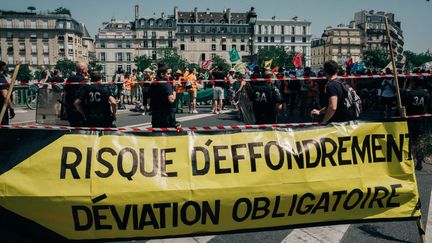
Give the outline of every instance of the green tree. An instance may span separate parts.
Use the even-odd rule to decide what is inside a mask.
[[[167,47],[169,48],[159,48],[157,51],[159,57],[160,55],[159,62],[162,63],[167,64],[174,72],[177,70],[181,70],[185,67],[188,66],[188,62],[178,54],[178,52],[176,48],[171,48]]]
[[[37,9],[33,6],[30,6],[26,9],[28,10],[32,13]]]
[[[408,50],[403,53],[406,59],[406,66],[409,71],[417,67],[421,67],[422,64],[432,61],[432,55],[428,52],[418,53],[420,54],[415,53],[411,51]]]
[[[216,55],[216,56],[212,58],[212,67],[216,67],[219,66],[223,67],[224,70],[228,71],[231,67],[225,59],[218,55]]]
[[[56,9],[51,13],[56,14],[65,14],[71,16],[71,13],[69,9],[62,7],[60,7]]]
[[[365,63],[366,67],[371,68],[381,68],[381,69],[385,67],[389,64],[390,61],[385,50],[380,48],[376,48],[378,49],[370,49],[363,51],[362,56],[363,54],[363,60]]]
[[[89,71],[93,71],[94,70],[98,71],[102,71],[102,66],[96,61],[90,61],[89,64]]]
[[[268,60],[273,60],[272,62],[272,66],[274,67],[278,66],[280,67],[284,67],[288,69],[295,69],[294,65],[292,64],[292,60],[296,54],[295,52],[290,51],[286,51],[285,48],[277,46],[271,46],[267,48],[263,48],[258,51],[258,65],[260,66],[264,66],[264,62]],[[302,57],[303,63],[305,59],[303,54],[302,53]]]
[[[152,60],[148,57],[145,55],[141,55],[143,56],[136,56],[134,60],[135,65],[136,65],[138,71],[143,71],[147,68],[151,66],[152,62]]]
[[[26,64],[22,64],[19,69],[17,77],[17,80],[23,82],[27,83],[29,81],[33,79],[33,76],[31,71],[29,67],[30,66]]]
[[[55,69],[59,70],[63,75],[64,77],[68,77],[72,75],[72,72],[76,71],[76,65],[73,61],[66,59],[62,59],[57,62],[55,66]]]

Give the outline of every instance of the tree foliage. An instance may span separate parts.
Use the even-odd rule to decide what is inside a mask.
[[[29,67],[29,65],[25,64],[21,64],[17,76],[17,81],[26,82],[27,82],[33,79],[33,76],[31,71]]]
[[[390,61],[386,52],[384,49],[379,48],[377,49],[370,49],[363,51],[362,56],[363,54],[363,60],[368,68],[378,68],[382,69],[388,65]]]
[[[32,13],[37,9],[33,6],[29,6],[28,8],[27,6],[27,10],[28,10]]]
[[[417,67],[421,67],[424,63],[432,61],[432,55],[429,51],[421,53],[418,54],[408,50],[403,52],[406,59],[406,65],[407,69],[411,71],[413,69]]]
[[[215,67],[219,66],[223,67],[224,70],[228,71],[231,67],[230,63],[229,65],[228,63],[225,59],[218,55],[216,55],[216,56],[212,58],[212,67]]]
[[[141,55],[143,56],[136,56],[134,60],[135,65],[136,65],[138,71],[143,71],[147,68],[151,66],[152,62],[152,60],[148,57],[145,55]]]
[[[188,64],[187,60],[181,57],[176,48],[171,48],[167,47],[169,48],[159,48],[157,51],[159,57],[160,55],[159,62],[162,63],[167,64],[174,72],[177,70],[181,70],[185,68]]]
[[[89,70],[90,72],[95,70],[100,72],[101,70],[102,72],[102,66],[96,61],[90,61],[89,64]]]
[[[58,14],[65,14],[71,16],[71,13],[69,9],[62,7],[60,7],[56,9],[51,13]]]
[[[76,71],[76,65],[73,61],[66,59],[62,59],[57,62],[55,66],[55,69],[59,70],[63,75],[64,77],[68,77],[72,75],[72,72]]]
[[[295,57],[296,53],[291,51],[287,51],[284,47],[275,46],[271,46],[267,48],[263,48],[258,51],[258,65],[260,66],[264,66],[264,62],[268,60],[273,60],[272,63],[273,68],[277,66],[281,67],[285,67],[287,69],[295,69],[294,64],[293,66],[292,59]],[[303,54],[302,53],[302,58],[304,64],[305,59]]]

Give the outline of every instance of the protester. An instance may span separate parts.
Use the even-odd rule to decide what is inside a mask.
[[[410,83],[411,90],[406,91],[403,96],[403,103],[406,109],[406,114],[410,116],[413,115],[419,115],[424,114],[431,111],[429,95],[427,91],[422,85],[425,79],[418,77],[414,77]],[[419,117],[421,118],[412,118],[408,119],[408,124],[410,139],[410,147],[414,157],[416,165],[415,166],[416,170],[422,170],[422,164],[424,161],[424,154],[419,143],[425,130],[425,118]]]
[[[60,84],[64,82],[64,78],[62,76],[60,71],[56,69],[53,71],[53,75],[48,81],[48,82],[58,84]]]
[[[149,93],[150,93],[152,116],[152,128],[161,128],[176,127],[174,104],[176,98],[176,94],[173,89],[171,84],[163,82],[155,82],[150,85]],[[170,80],[171,78],[172,70],[165,64],[159,64],[157,72],[157,80]]]
[[[117,90],[117,96],[116,96],[118,103],[118,108],[119,110],[123,110],[127,108],[124,106],[124,102],[121,101],[124,99],[124,92],[123,88],[124,78],[124,71],[120,66],[117,71],[114,77],[113,81],[116,82]]]
[[[6,100],[8,92],[9,86],[9,84],[6,78],[7,67],[5,62],[1,61],[0,62],[0,111],[2,110]],[[9,125],[9,119],[11,119],[15,117],[15,113],[13,108],[12,107],[12,103],[10,99],[7,104],[7,108],[2,120],[1,121],[1,125]]]
[[[396,91],[395,80],[392,78],[387,78],[382,81],[380,89],[379,98],[381,108],[380,111],[380,115],[386,119],[390,118],[393,114],[392,109],[395,104],[396,100]],[[388,68],[385,70],[386,74],[392,74],[392,70]]]
[[[177,70],[174,79],[174,86],[176,93],[176,98],[175,105],[176,113],[180,113],[179,112],[183,113],[183,106],[184,108],[183,100],[185,89],[185,85],[182,78],[183,76],[182,72],[179,70]]]
[[[190,68],[188,72],[185,73],[186,86],[189,96],[189,102],[188,106],[189,110],[189,113],[197,114],[196,106],[197,90],[197,85],[196,81],[197,81],[196,73],[196,69],[192,68]]]
[[[83,118],[81,114],[77,111],[74,105],[75,100],[78,94],[77,92],[80,88],[80,84],[85,81],[88,76],[88,65],[83,62],[77,62],[76,64],[77,70],[76,74],[69,77],[66,84],[64,88],[65,93],[64,96],[64,101],[63,105],[65,106],[66,114],[66,118],[69,122],[70,126],[76,127],[77,126],[81,126],[83,123]]]
[[[134,103],[135,101],[135,104],[138,103],[140,95],[139,96],[139,91],[138,78],[137,71],[138,70],[134,69],[132,70],[132,74],[130,78],[131,80],[131,103]]]
[[[149,91],[150,85],[154,78],[153,75],[153,70],[149,69],[151,68],[147,68],[144,70],[143,79],[142,77],[143,80],[141,84],[142,92],[142,102],[144,111],[142,114],[144,115],[149,114],[150,116],[151,109],[150,104],[151,100],[150,99],[150,95]]]
[[[343,102],[347,95],[345,91],[342,83],[339,79],[337,75],[338,71],[338,65],[335,61],[331,60],[324,63],[324,70],[327,81],[325,84],[324,94],[326,101],[322,109],[314,109],[310,112],[313,117],[321,115],[325,115],[324,116],[320,124],[325,125],[332,122],[341,122],[348,121],[352,119],[347,109],[344,105]]]
[[[214,82],[213,87],[213,98],[212,113],[215,114],[219,114],[221,113],[223,108],[224,94],[224,90],[223,88],[225,84],[224,79],[225,81],[225,76],[223,72],[223,68],[222,66],[218,66],[214,72],[212,74],[212,79],[216,81]]]
[[[47,82],[50,78],[50,74],[45,65],[42,65],[40,69],[40,71],[38,79],[39,82],[43,83]]]
[[[123,90],[123,94],[121,97],[121,103],[124,104],[129,104],[129,106],[132,102],[132,94],[131,96],[132,88],[132,82],[130,74],[127,71],[124,76]]]
[[[116,118],[116,114],[117,106],[114,96],[106,85],[100,84],[91,84],[89,85],[85,85],[80,88],[78,97],[74,102],[74,106],[83,118],[83,126],[94,127],[114,127],[113,122]],[[101,82],[101,75],[99,71],[93,71],[91,74],[91,82]]]
[[[277,116],[278,110],[281,110],[283,101],[282,97],[278,88],[274,85],[274,81],[256,81],[247,85],[247,90],[249,98],[253,103],[253,109],[255,117],[256,124],[273,124],[277,123]],[[270,78],[274,75],[270,72],[265,72],[264,78]]]

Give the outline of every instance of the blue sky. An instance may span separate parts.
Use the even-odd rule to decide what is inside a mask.
[[[139,4],[141,16],[151,16],[155,12],[157,16],[162,12],[172,15],[174,6],[178,6],[180,10],[191,10],[196,7],[203,11],[208,7],[213,11],[222,11],[225,7],[230,8],[234,11],[248,11],[251,6],[255,7],[259,18],[270,18],[275,15],[278,19],[290,18],[297,16],[312,22],[312,32],[318,38],[326,26],[335,26],[342,23],[347,24],[352,20],[356,11],[363,10],[375,10],[395,13],[397,20],[401,21],[405,39],[405,50],[411,50],[417,52],[422,52],[432,48],[432,3],[425,0],[140,0],[37,0],[16,0],[14,1],[3,1],[0,8],[4,10],[12,10],[21,11],[26,10],[28,6],[34,6],[39,10],[52,10],[61,6],[70,9],[74,18],[85,23],[92,37],[96,34],[103,21],[107,21],[114,17],[118,19],[132,20],[134,16],[134,5]]]

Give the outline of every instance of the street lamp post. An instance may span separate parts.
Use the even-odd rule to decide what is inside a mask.
[[[253,51],[254,35],[254,27],[256,23],[257,19],[257,15],[253,6],[251,8],[247,15],[247,19],[250,29],[249,28],[250,34],[250,52],[251,62],[255,61],[253,60],[253,55],[254,55]]]

